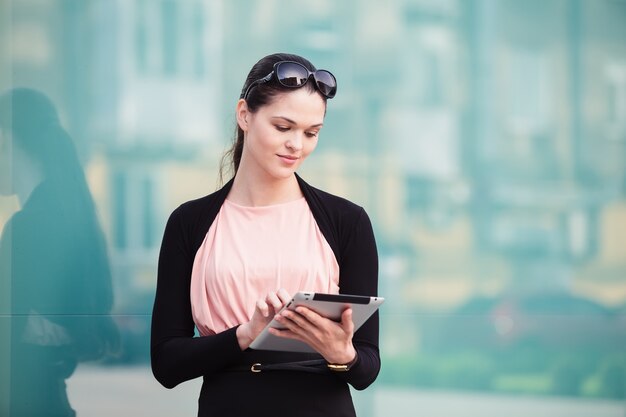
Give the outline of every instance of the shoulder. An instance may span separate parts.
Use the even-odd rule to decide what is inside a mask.
[[[348,200],[311,186],[298,177],[303,192],[319,228],[333,251],[340,266],[343,270],[341,279],[344,287],[349,293],[352,273],[348,272],[354,270],[354,264],[357,269],[370,264],[362,260],[366,258],[372,262],[376,262],[377,256],[376,244],[372,226],[369,217],[363,207]]]
[[[232,185],[232,180],[220,189],[210,194],[200,198],[188,201],[178,206],[171,214],[167,223],[166,229],[174,230],[178,229],[184,235],[191,238],[190,243],[196,245],[198,241],[201,242],[218,213]]]
[[[308,194],[320,203],[327,210],[335,215],[341,216],[342,215],[353,215],[361,213],[364,209],[355,203],[343,197],[335,195],[315,187],[309,184],[299,177],[300,186],[306,196]]]
[[[208,195],[195,199],[187,201],[181,204],[171,213],[170,218],[178,219],[185,222],[193,222],[199,218],[205,217],[214,210],[216,215],[224,201],[232,185],[232,180],[231,180],[221,188]]]
[[[368,215],[363,207],[343,197],[335,195],[312,186],[298,177],[301,187],[316,218],[325,217],[335,230],[346,232],[357,227],[364,226],[371,227]]]
[[[47,212],[43,209],[38,209],[25,205],[22,209],[16,212],[8,219],[3,228],[2,233],[2,239],[9,243],[15,248],[19,247],[26,242],[29,245],[46,241],[53,237],[59,237],[63,236],[68,232],[62,227],[68,224],[69,219],[61,213],[56,210],[51,210]],[[54,217],[55,221],[51,221]]]
[[[206,211],[214,204],[218,197],[219,191],[215,192],[199,198],[187,201],[181,204],[171,213],[171,217],[179,218],[185,220],[190,220]]]

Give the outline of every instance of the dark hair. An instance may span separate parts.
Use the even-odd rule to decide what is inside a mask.
[[[266,76],[272,72],[274,64],[281,61],[293,61],[302,64],[312,72],[316,70],[315,66],[308,60],[298,55],[283,53],[275,53],[267,56],[258,61],[251,69],[246,79],[241,91],[241,98],[250,84]],[[251,89],[246,100],[248,110],[252,113],[256,112],[262,107],[271,103],[275,97],[292,89],[282,86],[273,79],[269,82],[263,83],[257,85]],[[223,183],[224,175],[224,171],[227,166],[234,176],[238,170],[243,150],[244,136],[243,130],[237,125],[235,131],[233,143],[230,149],[223,155],[220,166],[220,179]],[[309,82],[302,88],[306,88],[312,92],[317,91],[314,83]],[[326,97],[320,94],[324,101],[327,101]]]
[[[13,139],[13,144],[25,152],[40,168],[44,181],[58,193],[59,200],[71,205],[67,210],[78,210],[77,204],[88,213],[95,212],[95,208],[77,152],[73,141],[61,124],[55,106],[47,96],[36,90],[28,88],[14,88],[0,95],[0,128],[11,131]]]
[[[56,183],[63,181],[63,185],[59,184],[59,191],[66,189],[72,189],[74,184],[81,188],[85,184],[84,177],[73,142],[67,133],[60,124],[57,112],[49,98],[40,92],[29,88],[16,88],[6,92],[0,96],[0,127],[11,131],[13,135],[13,142],[38,164],[45,179]]]

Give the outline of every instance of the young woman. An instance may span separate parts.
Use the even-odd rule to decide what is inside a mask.
[[[157,288],[152,321],[151,355],[153,374],[167,388],[200,376],[204,379],[199,401],[199,416],[355,416],[348,384],[361,391],[376,379],[380,366],[377,313],[355,333],[350,309],[345,310],[339,323],[325,318],[306,308],[290,313],[276,314],[296,291],[307,291],[377,296],[378,264],[376,246],[370,220],[362,208],[346,200],[314,188],[296,174],[297,169],[315,148],[323,125],[327,101],[335,95],[337,88],[335,77],[328,71],[318,70],[307,60],[296,55],[274,54],[261,59],[250,71],[236,107],[237,133],[233,147],[229,153],[235,175],[223,188],[208,196],[183,204],[172,213],[165,229],[159,260]],[[252,350],[248,346],[274,316],[287,328],[274,334],[303,341],[316,350],[316,354]],[[261,372],[251,372],[251,365],[263,364]],[[194,338],[194,327],[200,336]]]

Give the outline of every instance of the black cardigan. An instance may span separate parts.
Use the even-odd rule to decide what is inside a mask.
[[[158,279],[152,319],[151,342],[151,357],[153,374],[162,385],[170,389],[182,382],[201,376],[206,377],[236,365],[249,365],[256,362],[273,363],[321,357],[315,354],[255,351],[251,349],[242,352],[238,344],[235,327],[211,336],[195,337],[190,300],[190,278],[195,255],[234,183],[231,179],[223,188],[205,197],[182,204],[171,214],[165,229],[158,265]],[[340,270],[339,285],[342,294],[377,296],[378,262],[376,245],[369,217],[363,209],[347,200],[316,189],[296,175],[303,194],[321,231],[335,254]],[[353,343],[358,353],[358,360],[351,371],[333,373],[357,389],[364,389],[376,379],[380,368],[380,359],[378,345],[379,321],[377,312],[354,334]]]

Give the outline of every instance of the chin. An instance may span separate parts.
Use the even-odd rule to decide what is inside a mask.
[[[285,180],[290,178],[294,175],[295,171],[291,171],[287,173],[282,173],[274,175],[272,176],[277,180]]]
[[[295,173],[297,168],[297,167],[293,168],[284,168],[275,170],[269,174],[271,177],[277,180],[283,180],[291,178]]]

